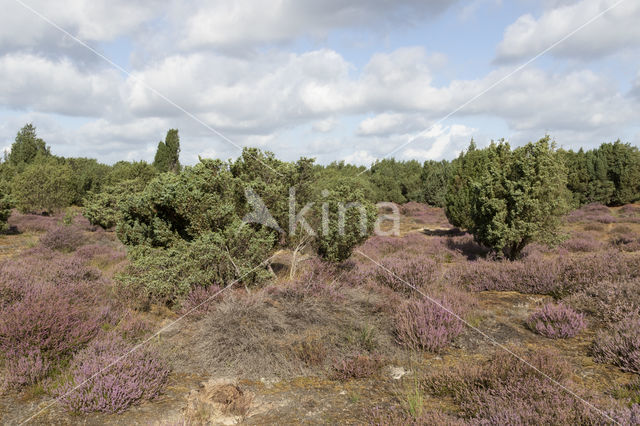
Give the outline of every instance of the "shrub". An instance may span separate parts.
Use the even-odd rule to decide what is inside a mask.
[[[372,257],[376,259],[398,252],[421,256],[425,255],[434,256],[440,254],[444,251],[450,251],[447,246],[448,240],[442,237],[427,237],[421,233],[413,232],[402,237],[384,236],[373,236],[360,246],[360,250]]]
[[[430,205],[440,207],[445,207],[446,203],[446,198],[447,184],[451,176],[453,170],[451,162],[444,160],[437,162],[433,160],[424,161],[421,177],[421,185],[424,196],[424,201]],[[445,211],[439,210],[443,213]]]
[[[521,260],[513,262],[509,261],[479,260],[471,263],[457,265],[449,271],[448,278],[454,282],[476,291],[496,290],[501,291],[517,291],[525,293],[544,294],[550,294],[558,288],[559,284],[560,265],[556,260],[546,258],[536,253]]]
[[[601,204],[596,203],[592,203],[584,206],[579,209],[573,211],[566,216],[565,220],[570,223],[584,222],[594,222],[604,224],[614,223],[618,221],[616,217],[612,216],[609,208]]]
[[[488,167],[489,161],[487,150],[480,149],[476,149],[476,145],[472,139],[467,151],[461,152],[458,158],[453,160],[451,164],[452,168],[445,196],[445,211],[447,218],[452,225],[464,229],[471,229],[473,225],[473,219],[471,216],[472,201],[471,186],[473,181],[477,180]]]
[[[96,243],[83,245],[75,251],[75,257],[85,262],[89,261],[102,267],[117,264],[123,262],[126,258],[126,251],[122,245],[110,242],[101,241]]]
[[[270,294],[276,294],[286,297],[300,299],[307,297],[318,297],[330,300],[336,302],[343,299],[343,295],[341,291],[342,285],[342,281],[337,279],[343,275],[337,273],[337,269],[334,264],[319,258],[313,258],[307,261],[301,274],[294,279],[287,282],[281,286],[273,287],[269,289]]]
[[[579,233],[572,236],[572,238],[566,241],[561,246],[570,252],[591,252],[599,250],[602,246],[602,243],[594,238],[593,236],[587,233]]]
[[[16,388],[30,385],[36,383],[41,379],[47,376],[51,368],[51,361],[43,356],[42,352],[37,348],[33,348],[25,352],[20,353],[12,352],[5,353],[6,358],[5,367],[6,370],[5,385],[9,387]]]
[[[434,260],[424,257],[405,255],[395,255],[382,261],[382,264],[386,269],[379,267],[376,274],[376,278],[377,282],[398,292],[412,294],[415,290],[410,286],[421,289],[434,282],[436,278],[437,266]]]
[[[40,243],[49,249],[70,252],[78,248],[83,242],[84,238],[81,232],[73,226],[62,226],[50,230],[40,238]]]
[[[97,301],[91,297],[90,289],[81,285],[59,286],[48,286],[38,285],[22,295],[20,300],[4,308],[3,314],[0,320],[0,348],[13,365],[24,371],[28,363],[42,374],[28,373],[30,380],[42,379],[48,370],[40,365],[47,366],[57,362],[81,347],[95,336],[101,326],[108,318],[108,311],[96,308]],[[25,382],[27,378],[14,378],[13,382]],[[35,353],[40,360],[36,362]]]
[[[9,218],[7,222],[9,226],[14,227],[20,232],[37,232],[48,231],[58,226],[56,217],[31,214],[23,214],[17,211],[15,211]]]
[[[640,236],[632,232],[624,234],[620,234],[614,237],[610,241],[611,245],[622,251],[631,252],[640,250]]]
[[[74,196],[73,179],[73,172],[69,166],[54,159],[42,159],[27,166],[22,173],[18,174],[13,180],[12,195],[16,202],[17,207],[22,213],[33,212],[37,213],[46,212],[50,213],[57,209],[70,205]]]
[[[259,290],[243,298],[245,292],[225,293],[226,297],[216,304],[216,308],[205,317],[200,324],[202,332],[199,339],[185,347],[189,354],[210,371],[226,375],[241,371],[245,377],[264,377],[270,373],[280,376],[289,375],[301,367],[300,356],[296,343],[291,337],[312,324],[322,324],[329,316],[326,305],[319,305],[317,301],[311,298],[293,301],[265,298],[265,292]]]
[[[449,237],[446,242],[446,247],[455,252],[461,254],[469,260],[474,260],[485,256],[489,253],[489,249],[475,242],[471,235],[465,235],[457,237]]]
[[[168,248],[182,242],[189,242],[208,232],[220,232],[240,218],[246,209],[240,197],[238,186],[240,182],[231,175],[222,161],[203,160],[202,162],[177,175],[169,173],[161,174],[146,185],[143,191],[131,194],[118,204],[120,215],[117,226],[118,237],[125,245],[132,246],[143,245],[151,247]]]
[[[592,410],[582,402],[561,389],[557,385],[517,358],[505,352],[497,352],[492,358],[480,366],[471,365],[432,375],[423,380],[427,391],[435,395],[452,397],[455,403],[461,410],[460,414],[471,424],[516,424],[520,425],[533,424],[599,424],[603,421],[600,414]],[[571,389],[569,380],[571,367],[553,352],[542,350],[530,355],[520,355],[541,372]]]
[[[333,366],[335,378],[342,381],[346,381],[352,379],[360,379],[372,376],[379,371],[383,364],[382,358],[376,354],[366,354],[355,352],[339,360]]]
[[[152,323],[132,311],[127,311],[123,317],[119,321],[116,327],[117,331],[122,338],[126,340],[134,341],[138,340],[152,331]]]
[[[460,316],[462,309],[444,299],[437,300],[441,307],[429,300],[424,299],[405,302],[403,306],[399,307],[394,320],[396,339],[399,344],[415,349],[421,349],[432,352],[437,352],[446,346],[463,331],[463,324],[451,311]]]
[[[518,257],[526,245],[534,241],[550,244],[558,242],[559,218],[566,210],[565,196],[566,188],[566,170],[548,136],[535,143],[530,143],[512,151],[508,143],[502,142],[490,146],[487,151],[489,161],[487,168],[482,175],[469,183],[472,226],[469,228],[475,240],[483,245],[503,254],[512,260]]]
[[[220,292],[222,288],[217,285],[213,284],[206,287],[199,286],[192,289],[184,298],[181,302],[179,313],[182,315],[188,314],[194,318],[199,318],[216,308],[214,298],[222,299],[223,296]]]
[[[190,243],[180,243],[167,249],[142,247],[130,250],[131,264],[124,273],[119,275],[118,279],[121,285],[147,297],[154,302],[172,304],[197,286],[226,285],[238,279],[246,286],[263,281],[271,275],[265,267],[260,267],[273,245],[273,234],[265,230],[256,231],[239,223],[222,231],[206,233]]]
[[[584,316],[574,311],[570,308],[562,304],[547,304],[541,309],[533,313],[527,320],[527,326],[533,331],[544,336],[551,338],[570,338],[576,335],[586,327]]]
[[[2,188],[0,188],[0,232],[5,230],[7,225],[7,221],[11,213],[12,202],[7,195],[2,193]]]
[[[123,205],[126,199],[144,190],[147,181],[143,178],[132,180],[127,180],[115,183],[104,188],[99,192],[90,192],[84,200],[83,214],[88,219],[91,224],[100,226],[105,229],[110,229],[115,227],[122,219],[122,214],[120,209]]]
[[[640,313],[640,294],[638,291],[640,284],[637,278],[632,280],[597,281],[589,285],[565,299],[566,303],[604,323],[614,323],[619,321],[631,314]]]
[[[341,179],[334,181],[322,182],[325,186],[325,195],[314,204],[313,211],[315,229],[318,235],[314,244],[317,254],[326,260],[333,262],[342,262],[350,257],[354,248],[365,241],[372,233],[377,215],[377,209],[366,197],[364,188],[357,186],[355,182],[348,179]],[[326,224],[323,220],[326,216]]]
[[[636,315],[631,315],[615,324],[610,330],[603,330],[599,332],[595,340],[592,350],[594,358],[597,362],[610,363],[617,366],[624,371],[628,371],[634,373],[640,373],[640,316]]]
[[[55,391],[64,407],[73,412],[91,412],[98,411],[110,413],[122,412],[133,404],[156,397],[163,389],[169,370],[151,349],[145,348],[133,350],[134,347],[113,334],[108,335],[96,340],[74,357],[70,367],[70,378]]]
[[[396,203],[403,203],[410,200],[419,201],[424,200],[423,187],[421,183],[421,164],[415,160],[403,161],[401,162],[394,159],[382,159],[372,164],[366,175],[367,179],[370,183],[374,197],[374,202],[383,201],[388,201]]]
[[[370,285],[379,271],[379,266],[369,260],[359,257],[357,260],[351,259],[343,263],[344,270],[340,278],[340,280],[353,287]]]
[[[327,349],[322,340],[322,335],[309,334],[303,339],[296,342],[292,345],[294,351],[298,358],[304,362],[308,366],[317,367],[323,364],[327,356]]]
[[[621,207],[618,212],[619,216],[623,217],[624,218],[640,218],[640,207],[630,204],[628,204]]]
[[[612,250],[593,253],[582,256],[563,258],[560,262],[561,266],[559,280],[559,286],[552,295],[559,297],[578,292],[599,282],[606,281],[621,281],[634,279],[640,276],[640,258],[631,254],[627,254]]]
[[[636,403],[622,409],[609,411],[607,414],[617,423],[623,425],[636,425],[640,424],[640,404]]]
[[[8,381],[14,385],[32,384],[45,377],[51,368],[74,353],[95,336],[103,324],[114,322],[114,313],[104,301],[105,293],[97,271],[88,268],[76,259],[42,247],[23,252],[20,258],[0,263],[0,342],[0,350],[9,369]]]
[[[180,149],[178,131],[177,129],[170,129],[166,135],[165,141],[160,141],[154,159],[153,166],[160,172],[176,172],[180,170],[179,155]]]
[[[459,419],[453,416],[440,411],[423,410],[420,414],[414,415],[403,410],[403,407],[395,406],[384,409],[376,405],[368,415],[369,419],[369,424],[379,426],[394,426],[399,425],[412,426],[433,425],[464,426],[469,424],[462,419]]]
[[[477,291],[493,290],[502,291],[515,291],[531,294],[548,294],[558,298],[575,293],[602,281],[614,281],[632,279],[640,275],[640,258],[613,250],[609,250],[578,256],[550,257],[534,254],[516,262],[502,261],[479,260],[470,264],[463,264],[452,268],[449,272],[448,278],[454,282]]]

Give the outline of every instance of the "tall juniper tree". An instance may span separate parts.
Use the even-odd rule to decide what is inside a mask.
[[[11,147],[11,150],[7,158],[8,162],[14,166],[19,165],[32,163],[38,155],[46,156],[50,156],[50,149],[46,145],[43,139],[37,137],[36,128],[32,123],[27,123],[17,134],[15,140]]]
[[[564,163],[547,136],[535,143],[530,143],[512,151],[508,143],[504,142],[493,144],[487,149],[488,159],[488,167],[480,177],[470,181],[471,209],[472,225],[469,229],[477,241],[503,254],[510,259],[517,258],[525,246],[531,242],[553,243],[558,240],[559,218],[566,210],[566,172]]]
[[[170,129],[167,133],[164,142],[160,141],[158,145],[153,164],[159,172],[178,172],[181,168],[179,160],[180,146],[180,141],[177,129]]]

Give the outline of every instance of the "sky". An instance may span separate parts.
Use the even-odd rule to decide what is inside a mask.
[[[8,149],[20,128],[31,121],[56,155],[89,157],[110,164],[120,160],[152,160],[158,143],[170,128],[180,129],[182,164],[195,164],[199,157],[236,158],[244,145],[271,151],[284,160],[314,156],[320,164],[339,160],[365,165],[382,158],[437,160],[454,158],[474,138],[479,147],[504,137],[515,147],[548,135],[563,149],[591,148],[618,139],[640,146],[640,0],[216,0],[165,1],[139,0],[0,0],[0,149]]]

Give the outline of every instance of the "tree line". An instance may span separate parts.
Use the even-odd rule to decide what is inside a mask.
[[[245,285],[262,279],[270,272],[255,265],[279,248],[288,248],[295,254],[311,249],[326,260],[340,262],[348,258],[353,248],[371,234],[378,201],[401,203],[412,201],[443,207],[451,223],[472,233],[477,241],[513,260],[531,240],[552,243],[558,239],[559,217],[570,208],[594,201],[613,206],[640,200],[640,153],[637,148],[621,142],[605,143],[596,149],[576,151],[557,149],[548,137],[515,149],[502,139],[480,150],[472,140],[468,148],[452,161],[400,161],[388,158],[375,162],[370,168],[337,162],[324,166],[304,157],[294,162],[281,161],[271,153],[247,147],[236,160],[201,159],[196,165],[183,167],[179,162],[180,142],[178,130],[172,128],[159,143],[153,163],[121,161],[109,166],[87,158],[65,158],[54,155],[30,123],[22,127],[0,166],[0,221],[4,224],[12,207],[27,213],[47,214],[72,205],[82,206],[84,215],[94,224],[114,231],[127,247],[132,263],[122,282],[146,292],[150,298],[169,302],[189,290],[195,283],[222,283],[241,277]],[[254,213],[250,198],[257,197],[269,211],[271,223],[245,220]],[[344,203],[355,203],[362,208],[344,209]],[[317,230],[314,236],[296,226]],[[366,226],[359,226],[364,216]]]

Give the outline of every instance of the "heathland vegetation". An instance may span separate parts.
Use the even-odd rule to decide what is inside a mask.
[[[640,150],[619,140],[588,151],[559,150],[549,136],[514,149],[504,139],[479,149],[474,142],[452,162],[379,160],[369,169],[339,162],[321,166],[308,157],[287,163],[271,153],[247,147],[236,160],[202,159],[195,165],[181,165],[179,131],[171,128],[158,146],[153,163],[121,161],[109,166],[92,159],[57,157],[29,123],[20,130],[0,166],[0,244],[0,387],[4,396],[0,401],[0,422],[18,421],[37,413],[42,421],[65,422],[64,415],[106,416],[163,396],[178,407],[169,421],[202,424],[226,418],[251,422],[301,421],[314,411],[314,421],[346,420],[346,416],[377,424],[639,424],[640,413],[640,206]],[[23,411],[30,400],[59,403],[68,413]],[[399,234],[388,235],[392,221],[375,223],[379,213],[387,215],[399,210]],[[164,331],[164,325],[180,319],[180,332]],[[201,389],[185,377],[211,380]],[[311,405],[284,403],[301,396]],[[106,417],[92,417],[89,422],[108,421]],[[289,384],[274,388],[275,379]],[[316,407],[324,399],[331,407]]]

